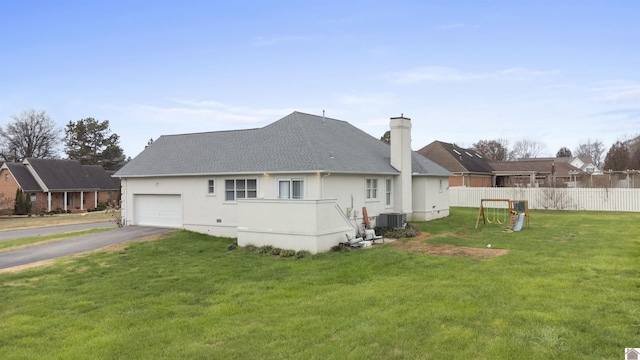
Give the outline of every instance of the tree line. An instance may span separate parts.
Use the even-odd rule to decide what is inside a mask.
[[[12,120],[4,126],[0,126],[0,160],[10,162],[20,161],[30,157],[48,159],[59,158],[59,146],[63,145],[63,151],[67,159],[78,160],[84,165],[101,165],[107,170],[117,170],[127,162],[123,149],[119,145],[119,136],[111,131],[108,120],[99,121],[93,118],[86,118],[75,121],[71,121],[62,129],[58,128],[45,111],[30,109],[23,112],[19,115],[12,116]]]
[[[571,157],[588,158],[592,160],[594,165],[602,170],[609,171],[640,170],[640,135],[634,137],[630,137],[624,140],[619,140],[611,146],[605,156],[605,145],[600,139],[589,139],[576,147],[573,152],[567,147],[562,147],[556,152],[556,157]],[[489,159],[500,161],[513,161],[522,158],[536,158],[545,149],[546,145],[539,141],[525,140],[519,140],[514,143],[514,146],[509,149],[509,142],[504,139],[498,139],[496,140],[480,140],[472,145],[472,149]]]

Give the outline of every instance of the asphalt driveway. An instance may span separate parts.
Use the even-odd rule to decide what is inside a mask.
[[[16,230],[0,231],[0,241],[7,240],[24,238],[56,234],[68,232],[72,232],[93,229],[117,226],[114,222],[97,222],[93,223],[89,223],[65,225],[34,228],[20,229]]]
[[[79,236],[63,240],[51,242],[44,244],[0,253],[0,269],[8,268],[80,253],[91,251],[114,244],[126,242],[149,236],[167,233],[176,230],[174,229],[132,226],[118,228],[98,233]]]

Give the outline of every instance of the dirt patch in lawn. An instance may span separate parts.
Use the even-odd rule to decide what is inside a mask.
[[[458,246],[443,244],[433,244],[426,242],[428,239],[446,236],[457,236],[453,234],[446,234],[438,236],[433,236],[430,234],[422,232],[416,237],[412,238],[408,241],[396,241],[392,244],[397,248],[401,250],[413,253],[427,254],[437,256],[442,256],[465,257],[475,259],[487,259],[507,254],[509,250],[503,249],[479,248]]]

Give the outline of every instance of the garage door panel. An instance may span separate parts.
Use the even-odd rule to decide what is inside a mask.
[[[136,195],[136,224],[142,226],[152,226],[178,228],[182,228],[182,203],[180,195]]]

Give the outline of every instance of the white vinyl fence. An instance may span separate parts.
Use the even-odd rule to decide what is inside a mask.
[[[470,187],[450,187],[449,192],[450,206],[467,207],[479,207],[482,199],[495,199],[528,200],[530,209],[574,210],[611,211],[640,212],[640,188],[528,188]],[[495,204],[495,208],[502,205]]]

